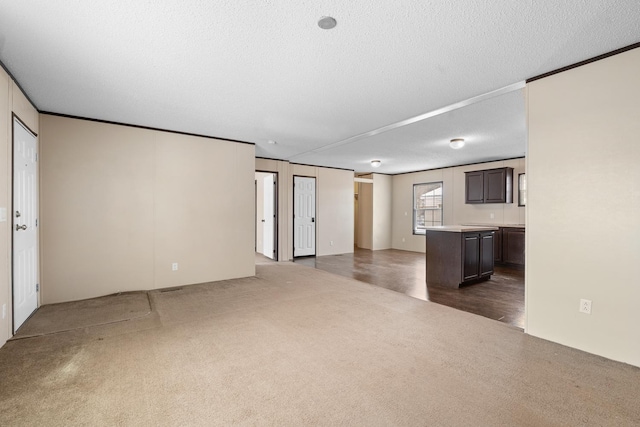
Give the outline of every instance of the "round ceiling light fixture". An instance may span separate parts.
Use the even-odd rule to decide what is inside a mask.
[[[375,168],[379,167],[381,165],[381,161],[379,160],[372,160],[371,162],[371,166]]]
[[[323,18],[322,16],[318,22],[318,26],[322,29],[327,30],[332,29],[337,25],[337,21],[332,17],[328,16],[324,16]]]
[[[450,147],[453,149],[458,149],[462,148],[465,144],[465,140],[461,138],[456,138],[451,140],[450,141]]]

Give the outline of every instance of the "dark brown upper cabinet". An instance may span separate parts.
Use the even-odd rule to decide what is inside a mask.
[[[484,175],[483,171],[477,171],[473,172],[469,172],[465,173],[466,188],[465,195],[465,199],[466,203],[484,203]]]
[[[469,204],[492,203],[513,203],[513,168],[506,167],[486,170],[467,172],[465,174],[465,203]]]

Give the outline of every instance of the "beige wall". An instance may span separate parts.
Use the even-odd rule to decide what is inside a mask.
[[[354,205],[353,200],[353,181],[354,175],[352,171],[294,164],[284,161],[255,158],[255,170],[262,171],[278,172],[278,242],[279,260],[283,261],[292,260],[293,234],[292,226],[293,210],[293,175],[304,176],[316,178],[316,249],[317,256],[347,253],[353,252],[354,223],[353,218]]]
[[[358,218],[358,239],[357,244],[358,248],[373,250],[373,183],[359,183]]]
[[[358,217],[359,207],[358,197],[359,189],[359,183],[354,181],[354,243],[356,247],[359,239],[359,230],[358,232],[359,225],[359,221]]]
[[[640,67],[640,48],[527,84],[529,142],[527,174],[529,188],[527,213],[526,328],[527,333],[640,367],[640,309],[640,283],[637,272],[640,261]],[[592,315],[578,313],[580,298],[592,300]]]
[[[365,178],[372,182],[357,182],[358,194],[358,207],[356,224],[358,228],[358,238],[356,244],[358,248],[373,250],[378,250],[389,249],[391,245],[392,185],[392,177],[388,175],[376,174],[360,175],[359,178]]]
[[[425,252],[425,244],[424,235],[413,235],[413,184],[436,182],[443,182],[443,220],[445,225],[474,224],[525,224],[525,207],[518,207],[517,198],[517,185],[518,173],[525,173],[525,158],[454,167],[399,175],[393,176],[392,191],[392,248],[420,252]],[[514,202],[510,204],[465,204],[465,172],[469,171],[495,168],[500,167],[514,167]]]
[[[353,184],[354,175],[352,171],[324,168],[318,168],[317,181],[318,188],[317,201],[317,213],[318,217],[317,234],[317,252],[318,256],[337,254],[352,253],[354,249],[353,237],[354,233],[353,213],[354,209]]]
[[[12,113],[19,117],[32,131],[39,134],[39,119],[37,111],[4,70],[0,68],[0,208],[7,209],[7,220],[0,223],[0,347],[12,336],[12,315],[11,264],[12,260],[11,256],[12,220],[13,216],[11,212],[12,178]],[[6,311],[4,317],[1,316],[3,305]]]
[[[381,250],[391,248],[392,234],[392,176],[377,174],[373,174],[373,207],[372,230],[372,250]]]
[[[7,221],[0,223],[0,314],[4,305],[6,312],[5,318],[0,317],[0,347],[12,336],[11,275],[9,261],[9,257],[11,233],[10,231],[11,223],[8,219],[12,217],[9,211],[11,206],[9,187],[10,183],[11,163],[10,159],[11,147],[11,109],[10,96],[11,80],[4,70],[0,68],[0,207],[7,208]]]
[[[190,136],[46,115],[41,115],[41,240],[42,296],[44,304],[88,298],[117,292],[159,288],[254,275],[254,191],[253,146]],[[179,271],[170,270],[173,262],[179,263]]]
[[[38,133],[39,131],[39,114],[35,107],[31,104],[15,82],[11,81],[11,100],[12,110],[27,127],[33,132]]]

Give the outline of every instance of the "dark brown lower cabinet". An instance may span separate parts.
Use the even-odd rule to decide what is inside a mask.
[[[494,272],[494,238],[495,232],[491,231],[492,232],[486,232],[480,233],[481,250],[480,251],[480,277],[491,276]]]
[[[477,233],[463,233],[463,276],[462,281],[466,281],[476,279],[480,276],[480,247],[481,249],[480,240],[480,235]]]
[[[489,278],[494,273],[494,231],[452,232],[426,230],[426,243],[427,283],[452,287],[458,287],[462,285]]]
[[[525,263],[525,228],[519,227],[500,227],[500,230],[495,234],[497,236],[494,247],[496,252],[495,261],[497,263],[502,263],[517,266],[524,267]]]
[[[494,260],[497,264],[498,263],[502,262],[502,228],[499,229],[499,230],[495,232],[494,237]]]
[[[463,281],[468,281],[481,278],[492,275],[494,271],[494,236],[495,232],[492,231],[488,232],[478,232],[464,233],[463,237],[464,257]]]

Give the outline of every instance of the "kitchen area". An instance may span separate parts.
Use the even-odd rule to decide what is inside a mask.
[[[353,253],[296,260],[296,262],[402,293],[415,298],[429,301],[496,320],[519,329],[524,329],[525,209],[526,199],[525,158],[514,159],[393,175],[369,174],[365,183],[356,181],[355,198],[359,206],[356,210],[356,246]],[[420,214],[418,186],[434,197],[425,205],[433,211],[426,215]],[[358,247],[366,232],[373,236],[372,242],[382,235],[380,247]],[[357,218],[364,212],[369,200],[368,218]],[[431,224],[419,220],[426,216],[433,220]],[[439,220],[440,225],[431,225]]]
[[[524,299],[525,232],[526,228],[524,224],[465,223],[460,225],[425,226],[425,259],[426,281],[430,300],[437,302],[438,297],[446,294],[441,288],[456,289],[448,292],[450,296],[456,296],[456,291],[461,294],[475,294],[481,292],[484,297],[474,302],[466,301],[467,311],[478,310],[478,305],[489,306],[499,306],[502,310],[496,310],[496,315],[505,314],[496,319],[503,321],[509,311],[512,325],[523,329],[522,319]],[[465,171],[465,205],[510,204],[516,203],[521,208],[526,205],[526,175],[522,172],[514,183],[514,169],[509,167]],[[511,291],[500,290],[499,282],[506,282],[513,285]],[[465,299],[458,295],[458,304]]]
[[[453,287],[457,287],[489,278],[493,274],[495,262],[524,268],[525,256],[525,224],[463,224],[460,225],[425,226],[427,283]],[[510,167],[504,167],[465,172],[465,204],[513,204],[514,183],[513,174],[514,169]],[[526,206],[526,175],[521,173],[518,180],[518,206],[522,207]]]

